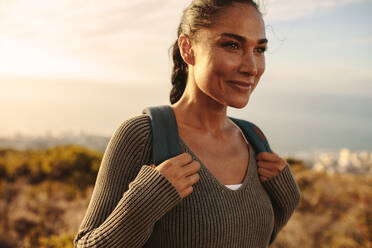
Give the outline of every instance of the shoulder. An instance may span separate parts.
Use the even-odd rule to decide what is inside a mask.
[[[108,171],[111,173],[118,173],[122,175],[126,175],[133,179],[138,172],[140,165],[151,162],[152,156],[152,142],[151,123],[149,118],[146,114],[141,114],[129,118],[123,121],[114,132],[107,145],[103,158],[100,171]]]
[[[118,128],[116,129],[115,134],[120,134],[124,132],[127,133],[137,133],[150,132],[151,130],[151,122],[149,116],[145,114],[141,114],[132,117],[122,122]]]
[[[152,134],[151,133],[151,122],[149,116],[145,114],[141,114],[129,118],[121,123],[112,136],[109,142],[109,147],[113,146],[115,147],[119,147],[122,149],[126,147],[131,146],[131,147],[136,146],[140,149],[147,145],[150,146]]]

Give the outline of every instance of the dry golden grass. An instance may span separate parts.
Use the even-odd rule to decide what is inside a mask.
[[[302,197],[300,204],[288,223],[278,236],[273,246],[277,248],[282,247],[301,247],[305,248],[309,247],[356,248],[372,248],[372,175],[361,175],[339,174],[330,175],[325,173],[312,171],[300,164],[293,164],[292,166],[295,177],[301,189]]]
[[[88,205],[92,191],[94,179],[97,172],[97,164],[101,160],[100,154],[75,146],[69,146],[41,151],[26,151],[0,150],[0,247],[48,247],[67,248],[72,247],[72,241]],[[310,170],[300,161],[288,159],[297,182],[301,190],[302,198],[299,206],[287,224],[279,234],[272,247],[279,248],[304,248],[313,247],[320,248],[324,247],[339,248],[372,248],[372,188],[372,175],[330,175]],[[80,178],[85,184],[74,185]]]

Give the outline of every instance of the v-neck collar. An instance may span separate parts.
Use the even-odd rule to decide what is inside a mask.
[[[239,192],[245,189],[247,185],[248,184],[252,181],[255,164],[254,162],[255,156],[254,151],[252,147],[247,140],[246,140],[248,148],[249,154],[248,168],[247,168],[245,176],[241,186],[237,189],[235,190],[231,189],[224,184],[219,181],[213,174],[205,165],[196,155],[181,137],[179,137],[180,143],[180,144],[184,146],[187,152],[188,152],[200,163],[201,167],[205,172],[208,178],[215,182],[215,184],[223,190],[231,192]],[[242,132],[239,127],[240,131],[244,138],[245,138],[243,133]]]

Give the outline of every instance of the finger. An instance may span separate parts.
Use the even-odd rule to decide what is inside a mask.
[[[264,152],[259,153],[256,157],[256,160],[262,160],[271,161],[273,162],[280,161],[281,158],[277,155],[272,153]]]
[[[270,178],[271,178],[277,175],[278,174],[274,172],[265,168],[258,168],[258,173],[260,176],[264,176]]]
[[[276,172],[278,172],[282,170],[283,166],[281,163],[273,162],[262,161],[258,161],[257,164],[258,167],[263,168]]]
[[[178,185],[179,189],[183,190],[187,188],[188,188],[194,184],[198,181],[199,181],[200,177],[198,173],[195,173],[195,174],[185,177],[178,179]]]
[[[187,177],[186,178],[187,182],[186,180],[186,185],[189,186],[194,184],[199,181],[200,177],[198,173],[196,173],[192,175]]]
[[[279,157],[281,157],[273,150],[271,150],[271,153]]]
[[[258,153],[255,157],[256,157],[256,160],[262,160],[267,156],[267,152],[262,152]]]
[[[183,198],[184,198],[189,195],[193,192],[193,187],[191,186],[187,188],[183,191]]]
[[[279,156],[276,152],[272,151],[272,154],[276,156],[279,160],[279,161],[283,161],[286,165],[286,160]]]
[[[198,171],[200,170],[200,164],[199,162],[194,160],[194,161],[189,164],[185,165],[186,166],[181,167],[185,176],[188,176],[194,174]]]
[[[279,171],[283,171],[287,166],[287,164],[285,161],[278,166],[279,170]]]
[[[193,160],[191,154],[187,153],[183,153],[181,154],[176,156],[169,159],[165,161],[168,166],[183,166],[192,162]]]
[[[259,161],[258,160],[257,165],[260,167],[268,168],[268,169],[272,168],[275,172],[276,171],[280,172],[284,170],[287,165],[287,164],[284,160],[280,160],[282,161],[276,162]]]

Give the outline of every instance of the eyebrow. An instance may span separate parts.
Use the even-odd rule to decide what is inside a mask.
[[[225,36],[236,39],[237,40],[240,42],[245,43],[246,41],[246,39],[242,36],[236,34],[230,33],[221,33],[220,36]],[[258,44],[261,44],[268,43],[268,41],[265,37],[264,39],[260,39],[258,40]]]

